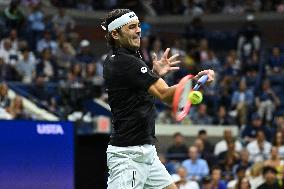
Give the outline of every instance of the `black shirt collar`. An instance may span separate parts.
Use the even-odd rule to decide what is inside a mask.
[[[117,48],[113,49],[113,51],[114,53],[121,52],[128,54],[130,54],[134,55],[138,54],[138,50],[136,51],[122,47]]]

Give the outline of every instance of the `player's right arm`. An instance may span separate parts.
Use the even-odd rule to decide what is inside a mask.
[[[152,95],[158,98],[162,101],[166,103],[172,104],[172,100],[176,87],[176,85],[169,87],[166,83],[162,78],[160,78],[149,87],[148,92]]]

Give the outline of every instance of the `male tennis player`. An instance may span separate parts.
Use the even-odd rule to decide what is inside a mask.
[[[139,189],[143,189],[147,188],[152,189],[175,189],[177,188],[163,165],[159,160],[157,154],[154,144],[155,140],[155,113],[154,96],[165,102],[171,103],[176,86],[169,87],[161,77],[170,71],[178,69],[175,65],[179,62],[175,58],[179,55],[174,55],[168,58],[169,49],[168,47],[160,61],[154,56],[152,71],[142,59],[139,53],[141,30],[139,20],[135,13],[127,9],[117,9],[109,12],[102,24],[103,29],[107,31],[106,38],[108,43],[112,49],[109,53],[104,63],[104,76],[107,88],[109,102],[113,116],[112,119],[112,132],[109,145],[107,149],[107,162],[109,170],[108,189],[128,189],[132,188]],[[205,74],[209,74],[209,81],[214,80],[214,71],[210,70],[206,70],[197,74],[200,76]]]

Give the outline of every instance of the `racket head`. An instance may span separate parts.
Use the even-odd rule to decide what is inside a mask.
[[[195,84],[194,75],[188,75],[184,77],[183,77],[178,84],[174,94],[172,106],[172,112],[173,116],[176,121],[182,121],[189,112],[190,111],[191,103],[189,99],[188,98],[189,93],[193,90],[194,84]]]

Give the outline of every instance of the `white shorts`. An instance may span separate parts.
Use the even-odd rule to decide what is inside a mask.
[[[154,145],[133,146],[125,147],[118,147],[109,145],[107,149],[107,163],[109,170],[108,185],[108,189],[162,189],[168,186],[174,182],[164,166],[160,161],[157,155],[156,149]]]

